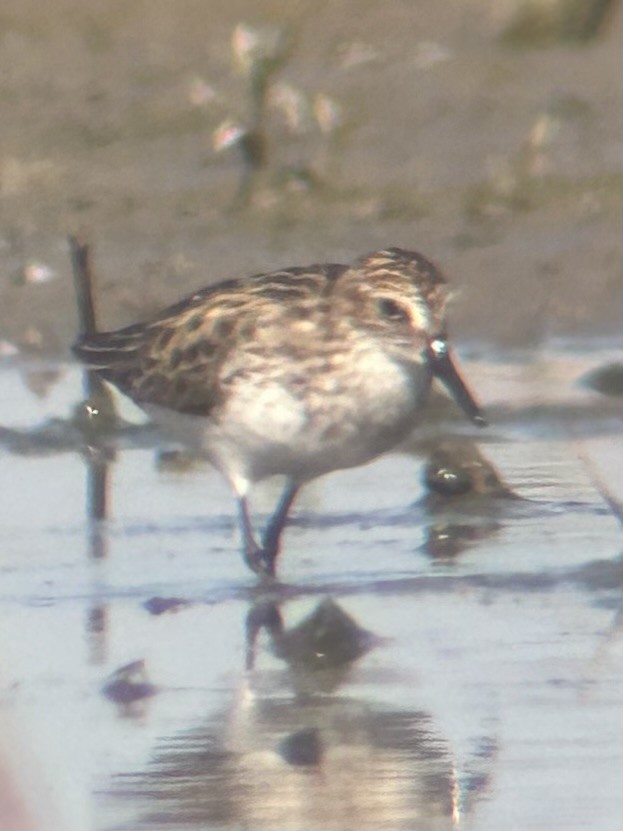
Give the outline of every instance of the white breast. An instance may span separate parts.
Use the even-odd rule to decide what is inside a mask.
[[[359,465],[396,446],[412,428],[430,383],[428,369],[416,364],[406,367],[391,360],[379,350],[367,347],[354,355],[333,355],[330,362],[315,371],[309,367],[304,377],[296,364],[281,367],[281,372],[273,377],[257,376],[242,378],[233,386],[226,404],[216,416],[204,424],[202,441],[208,455],[229,478],[242,478],[253,482],[274,474],[285,474],[302,481],[337,469]]]

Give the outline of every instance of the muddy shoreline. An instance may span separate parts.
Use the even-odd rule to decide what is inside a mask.
[[[326,5],[234,2],[225,6],[188,0],[173,7],[145,4],[130,7],[59,0],[52,4],[6,3],[0,36],[0,64],[4,71],[0,160],[0,340],[29,353],[67,355],[76,324],[66,236],[81,231],[94,243],[102,323],[110,328],[139,319],[194,288],[238,274],[316,261],[348,261],[364,252],[390,244],[419,249],[439,263],[458,290],[453,313],[454,337],[505,345],[536,345],[551,336],[612,332],[621,324],[620,183],[620,11],[610,15],[598,36],[584,43],[553,42],[546,46],[510,47],[502,36],[517,3],[493,14],[485,3],[420,3],[416,18],[410,5],[341,3]],[[308,109],[298,132],[287,127],[287,110],[277,96],[267,115],[268,164],[247,209],[230,211],[242,169],[237,151],[214,152],[214,133],[225,118],[244,118],[247,90],[232,61],[231,34],[239,23],[291,31],[293,47],[275,79],[277,93],[294,90]],[[312,115],[319,94],[339,107],[335,130],[322,132]]]

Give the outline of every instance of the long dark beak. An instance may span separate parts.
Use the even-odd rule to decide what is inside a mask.
[[[487,422],[480,408],[462,379],[451,358],[445,337],[439,336],[430,340],[428,348],[429,363],[434,377],[444,384],[467,417],[480,427],[487,427]]]

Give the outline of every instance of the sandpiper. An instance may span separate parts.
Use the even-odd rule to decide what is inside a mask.
[[[361,465],[398,446],[414,429],[434,377],[445,385],[469,419],[481,426],[486,423],[480,409],[454,366],[447,343],[445,313],[449,287],[440,272],[424,255],[397,248],[388,248],[363,256],[349,265],[323,264],[292,268],[229,280],[196,292],[147,321],[115,331],[83,334],[73,347],[77,357],[141,406],[155,421],[172,430],[208,459],[227,479],[236,495],[245,561],[259,575],[274,576],[281,535],[298,491],[306,482],[334,470]],[[248,501],[250,490],[255,483],[276,474],[285,477],[284,491],[258,543],[253,530]]]

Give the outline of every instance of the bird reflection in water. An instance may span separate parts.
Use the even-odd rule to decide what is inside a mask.
[[[480,769],[473,776],[466,772],[459,781],[451,748],[428,713],[415,705],[397,706],[358,692],[369,685],[380,690],[396,681],[391,675],[373,670],[369,680],[359,662],[374,649],[382,649],[383,640],[359,625],[334,599],[326,598],[300,623],[287,629],[280,605],[266,600],[251,606],[246,622],[248,640],[247,669],[232,702],[186,733],[163,738],[148,768],[142,773],[124,776],[115,783],[114,798],[143,806],[138,818],[140,827],[292,829],[412,828],[451,829],[457,827],[462,812],[486,790],[487,778]],[[258,667],[267,649],[285,664],[286,670]]]

